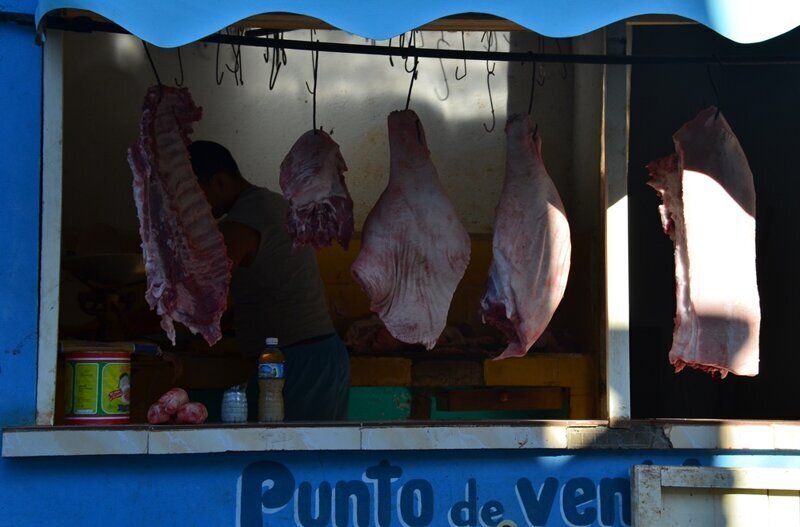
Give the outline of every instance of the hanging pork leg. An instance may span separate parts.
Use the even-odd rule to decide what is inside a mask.
[[[755,261],[755,193],[752,174],[744,152],[724,117],[713,107],[709,107],[673,135],[676,154],[651,162],[647,167],[652,178],[648,184],[657,190],[663,203],[659,208],[664,232],[674,241],[677,310],[669,359],[677,372],[687,366],[725,377],[729,373],[751,376],[758,374],[760,313]]]
[[[506,174],[499,203],[497,207],[493,238],[493,259],[490,267],[487,290],[481,301],[481,311],[484,321],[496,327],[505,334],[509,344],[498,359],[524,356],[545,330],[564,294],[570,267],[571,246],[569,226],[561,199],[543,164],[540,148],[541,142],[539,135],[534,133],[527,113],[510,116],[506,125],[507,143]]]
[[[317,249],[331,244],[335,238],[343,248],[347,249],[353,230],[353,202],[347,189],[343,175],[347,168],[337,143],[323,130],[310,130],[300,137],[282,162],[280,169],[280,186],[284,196],[289,201],[289,209],[287,213],[287,229],[293,241],[293,248],[308,244]]]
[[[389,184],[367,217],[363,230],[361,251],[351,270],[353,276],[369,297],[372,311],[376,312],[394,337],[406,343],[421,343],[431,350],[444,329],[453,294],[468,265],[470,254],[470,240],[453,207],[445,194],[430,156],[421,122],[413,110],[391,112],[388,119],[391,160]]]

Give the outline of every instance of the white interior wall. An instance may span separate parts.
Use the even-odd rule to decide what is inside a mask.
[[[74,240],[97,222],[109,224],[134,243],[137,226],[131,190],[131,173],[126,161],[126,149],[136,136],[143,94],[155,82],[140,41],[129,35],[67,33],[65,37],[64,202],[65,249],[74,248]],[[485,62],[469,62],[467,77],[457,82],[453,77],[457,65],[463,73],[463,61],[441,61],[448,81],[446,85],[439,59],[421,59],[410,105],[422,118],[432,155],[444,187],[470,233],[490,233],[505,166],[505,136],[503,132],[507,111],[527,111],[531,67],[497,62],[491,82],[496,119],[495,132],[486,133],[483,124],[492,125]],[[185,84],[205,113],[192,138],[215,140],[229,147],[248,180],[277,189],[280,162],[298,137],[312,126],[311,99],[304,82],[311,80],[311,52],[286,50],[288,64],[281,69],[273,92],[268,89],[269,66],[263,61],[263,49],[241,47],[244,86],[235,86],[234,77],[223,65],[234,63],[231,45],[220,48],[220,71],[225,71],[221,86],[215,83],[216,44],[197,43],[182,48]],[[390,111],[404,108],[410,77],[399,58],[391,68],[388,57],[321,53],[318,72],[317,123],[333,133],[351,170],[345,175],[355,204],[357,230],[387,182],[389,161],[386,119]],[[544,159],[569,208],[568,186],[571,179],[572,78],[562,79],[560,64],[547,64],[542,71],[546,77],[545,85],[537,88],[533,112],[542,133]],[[150,47],[162,82],[172,85],[179,74],[177,51]],[[460,33],[424,32],[418,46],[458,49],[461,45]],[[524,47],[536,45],[535,37],[497,33],[497,49],[506,52],[513,41]],[[315,37],[323,41],[369,44],[366,40],[335,31],[318,31]],[[466,32],[466,49],[485,49],[482,33]],[[286,39],[309,39],[308,30],[285,33]],[[548,53],[556,50],[551,40]]]

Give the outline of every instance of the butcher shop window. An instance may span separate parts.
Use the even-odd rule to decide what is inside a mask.
[[[344,175],[353,201],[355,233],[347,251],[336,245],[316,253],[330,315],[350,354],[352,383],[348,421],[543,419],[594,419],[607,417],[610,397],[627,403],[626,387],[604,385],[615,366],[607,363],[608,341],[626,347],[627,319],[607,329],[606,286],[606,225],[615,222],[609,210],[625,210],[629,228],[630,287],[615,292],[630,297],[632,417],[798,417],[773,397],[763,378],[785,384],[780,356],[782,319],[791,309],[775,302],[784,286],[771,293],[771,276],[783,276],[793,288],[791,265],[775,255],[777,240],[791,239],[788,217],[782,222],[779,196],[790,195],[791,178],[780,177],[784,149],[767,149],[757,110],[769,99],[758,90],[774,92],[770,105],[790,96],[779,80],[791,76],[785,66],[764,66],[767,80],[755,82],[751,68],[709,68],[722,100],[716,100],[706,66],[631,66],[630,135],[628,162],[627,196],[609,194],[604,177],[609,178],[610,125],[624,123],[628,115],[623,71],[622,92],[601,89],[612,76],[602,65],[490,63],[421,59],[415,84],[409,89],[413,59],[319,53],[316,64],[316,116],[312,110],[314,73],[310,52],[289,50],[266,50],[198,42],[175,50],[149,48],[164,84],[184,83],[204,112],[191,137],[218,141],[230,149],[246,179],[277,191],[280,163],[298,138],[316,123],[338,143],[348,168]],[[157,343],[168,356],[133,355],[131,422],[143,424],[148,405],[173,386],[184,386],[199,400],[218,407],[219,391],[244,381],[246,364],[239,356],[230,308],[222,318],[223,339],[213,347],[179,327],[173,349],[145,301],[137,221],[125,152],[137,136],[144,93],[155,81],[140,41],[130,35],[61,33],[63,54],[63,132],[60,300],[57,339]],[[763,321],[761,375],[754,379],[728,377],[722,381],[691,370],[675,375],[667,360],[675,308],[672,243],[660,230],[657,194],[647,186],[645,163],[674,152],[671,135],[710,103],[719,105],[751,162],[758,199],[756,238]],[[387,184],[391,168],[386,117],[407,104],[419,117],[443,191],[467,234],[470,258],[450,301],[445,328],[429,349],[397,340],[384,322],[370,310],[370,300],[350,273],[364,241],[364,222]],[[524,358],[493,360],[507,348],[507,335],[482,320],[493,316],[490,308],[481,313],[492,259],[492,243],[506,165],[506,118],[529,110],[541,142],[543,165],[559,195],[569,227],[571,262],[565,292],[549,324]],[[606,53],[607,36],[602,30],[576,39],[553,40],[524,32],[499,33],[417,32],[417,47],[461,47],[478,50]],[[700,26],[631,27],[630,53],[644,55],[737,52],[741,49]],[[58,364],[54,423],[63,423],[63,364]],[[363,43],[337,31],[317,31],[317,38],[332,42]],[[284,33],[285,39],[308,39],[308,31]],[[776,53],[784,43],[772,43],[755,51]],[[775,135],[785,142],[797,135],[789,128]],[[696,87],[688,98],[683,79]]]
[[[311,52],[267,49],[269,63],[264,63],[264,49],[197,43],[174,50],[150,47],[154,65],[165,85],[182,81],[204,112],[191,137],[216,141],[230,148],[245,178],[277,191],[281,163],[295,141],[316,123],[339,144],[348,169],[344,176],[353,201],[355,233],[347,251],[335,244],[316,253],[331,317],[350,354],[352,383],[348,421],[519,419],[584,419],[601,417],[598,367],[604,359],[602,231],[596,220],[600,215],[600,91],[603,67],[562,64],[482,63],[432,59],[420,60],[408,107],[418,115],[442,188],[443,201],[450,203],[464,237],[461,250],[470,255],[453,279],[452,302],[422,307],[448,316],[442,334],[416,339],[431,346],[402,343],[370,309],[369,298],[349,272],[364,241],[363,224],[386,186],[391,171],[386,116],[407,104],[413,59],[321,53],[317,59],[316,116],[313,112]],[[60,302],[57,340],[112,341],[159,344],[167,357],[133,354],[131,378],[131,423],[144,423],[148,405],[173,386],[185,387],[198,400],[219,408],[219,391],[247,380],[245,363],[238,355],[231,307],[222,318],[223,339],[212,347],[178,325],[174,349],[144,299],[144,281],[137,219],[126,152],[137,136],[144,94],[155,81],[140,40],[128,35],[61,33],[63,52],[63,132]],[[507,336],[481,319],[481,300],[487,295],[486,319],[498,315],[487,294],[496,206],[500,202],[506,162],[506,121],[511,114],[526,113],[531,104],[533,120],[519,120],[519,127],[537,128],[550,187],[562,200],[560,215],[570,225],[543,243],[555,243],[563,261],[571,248],[570,277],[557,310],[525,359],[492,360],[507,348]],[[545,39],[531,33],[433,32],[416,32],[416,46],[464,46],[470,50],[564,52],[603,46],[600,33],[578,41]],[[55,424],[63,423],[64,363],[58,361]],[[317,31],[317,37],[328,41],[362,43],[337,31]],[[308,31],[285,32],[284,39],[307,40]],[[514,238],[516,226],[506,221],[504,236]],[[405,243],[441,234],[420,232]],[[437,214],[435,201],[425,213]],[[507,278],[500,269],[494,281]]]

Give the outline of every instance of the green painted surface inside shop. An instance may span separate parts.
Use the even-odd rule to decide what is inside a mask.
[[[348,410],[348,421],[383,421],[406,420],[410,419],[412,404],[413,388],[401,387],[351,387]],[[430,420],[487,420],[510,419],[569,419],[569,404],[565,403],[564,408],[553,410],[497,411],[445,411],[437,408],[437,397],[431,397]]]
[[[539,419],[543,420],[564,419],[569,419],[569,407],[567,403],[564,408],[556,410],[535,410],[513,411],[451,411],[441,410],[437,408],[437,400],[434,396],[431,403],[431,420],[493,420],[512,419],[516,420],[525,419]]]
[[[348,409],[348,421],[381,421],[406,420],[410,417],[412,396],[410,389],[403,387],[352,387],[350,391]]]

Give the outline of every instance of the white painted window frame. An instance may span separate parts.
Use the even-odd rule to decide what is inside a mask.
[[[627,201],[630,73],[630,65],[606,65],[604,73],[601,161],[601,174],[605,183],[603,198],[605,214],[606,342],[605,365],[605,412],[611,427],[625,427],[630,423],[631,415],[630,388],[630,346],[628,236],[628,199]],[[606,30],[606,53],[610,55],[624,55],[630,53],[631,32],[629,23],[622,22],[609,26]]]
[[[635,465],[632,470],[631,486],[632,516],[633,525],[637,526],[658,527],[662,522],[662,514],[664,510],[662,502],[662,489],[667,488],[750,490],[800,491],[800,469],[762,468],[727,468],[650,465]]]
[[[52,425],[54,420],[58,337],[61,243],[63,105],[63,34],[59,31],[49,31],[43,43],[43,105],[41,203],[40,273],[38,337],[36,417],[36,425]]]

